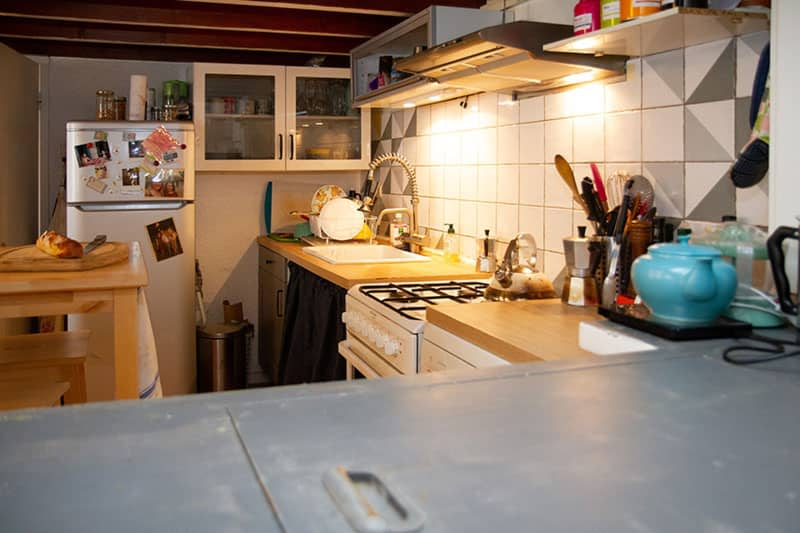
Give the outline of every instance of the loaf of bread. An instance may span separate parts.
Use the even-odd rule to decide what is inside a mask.
[[[54,231],[48,230],[38,237],[36,243],[36,247],[40,250],[49,255],[60,258],[81,258],[83,255],[83,246],[78,242]]]

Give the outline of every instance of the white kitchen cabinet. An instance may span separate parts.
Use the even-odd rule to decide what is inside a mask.
[[[350,74],[348,69],[217,64],[197,63],[194,67],[194,110],[197,150],[196,168],[201,171],[342,170],[367,168],[369,161],[369,111],[350,108]]]

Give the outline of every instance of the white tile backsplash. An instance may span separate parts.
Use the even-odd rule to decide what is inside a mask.
[[[513,239],[519,231],[518,218],[519,206],[516,204],[505,204],[499,203],[497,206],[497,235],[499,239],[506,241]]]
[[[497,172],[497,201],[501,203],[518,203],[519,197],[519,165],[499,165]]]
[[[525,123],[543,121],[545,116],[544,113],[544,105],[545,97],[541,96],[539,97],[531,97],[520,100],[519,105],[519,123]]]
[[[497,202],[497,167],[493,165],[491,166],[478,166],[478,181],[477,185],[478,195],[478,200],[485,202]]]
[[[498,96],[497,120],[498,126],[517,124],[520,122],[519,117],[519,103],[516,99],[515,101],[510,95],[502,94]]]
[[[607,161],[624,162],[630,162],[641,161],[641,111],[607,114],[605,120],[605,149]]]
[[[544,163],[544,141],[545,137],[544,128],[544,122],[520,124],[519,128],[519,162],[523,164],[540,163]]]
[[[519,128],[517,125],[498,127],[497,154],[499,164],[515,164],[519,163]]]
[[[466,200],[474,201],[478,199],[478,166],[465,166],[467,165],[460,167],[461,180],[460,181],[460,190],[459,199]]]
[[[487,128],[479,130],[478,147],[478,163],[482,165],[487,164],[496,164],[498,156],[497,151],[497,128]]]
[[[563,253],[563,238],[571,235],[573,230],[572,213],[572,209],[544,208],[544,238],[543,249],[550,251]]]
[[[380,113],[381,132],[372,131],[380,151],[390,151],[398,140],[380,139],[384,131],[407,130],[413,119],[417,122],[412,136],[401,141],[399,148],[417,168],[420,191],[420,221],[438,245],[447,221],[455,224],[463,256],[474,257],[474,238],[487,229],[502,242],[498,254],[520,230],[533,234],[540,248],[540,264],[552,278],[564,269],[563,238],[576,232],[576,226],[589,224],[553,164],[554,155],[562,154],[573,167],[578,189],[583,176],[592,176],[589,162],[597,162],[606,184],[612,173],[644,174],[654,182],[660,215],[680,217],[692,214],[713,218],[715,210],[735,206],[741,220],[765,224],[768,204],[765,186],[738,191],[729,186],[724,175],[735,154],[733,88],[738,96],[747,96],[759,49],[769,36],[765,34],[737,37],[734,49],[727,40],[628,61],[625,81],[589,84],[517,101],[506,95],[486,93],[401,111],[373,110]],[[395,193],[402,189],[405,182],[394,175],[390,189]],[[718,87],[708,72],[724,71]]]
[[[545,178],[544,180],[545,165],[520,165],[519,170],[519,203],[527,205],[541,206],[545,206]]]
[[[605,134],[604,127],[605,123],[603,115],[589,115],[591,116],[578,117],[573,120],[574,148],[573,161],[578,162],[592,162],[603,161],[605,157],[605,150],[604,146],[605,138]]]
[[[545,122],[545,161],[550,162],[554,161],[554,155],[559,154],[568,160],[572,160],[573,148],[573,124],[572,119],[559,119]]]
[[[545,174],[544,193],[545,200],[544,205],[550,207],[571,208],[572,204],[572,194],[568,187],[559,174],[553,164],[545,165],[544,176]]]
[[[605,86],[605,112],[614,112],[641,109],[642,103],[642,82],[641,59],[632,59],[627,62],[627,75],[625,81],[611,83]]]

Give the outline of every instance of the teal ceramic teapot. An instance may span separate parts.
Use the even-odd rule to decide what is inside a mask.
[[[648,253],[636,259],[632,267],[632,278],[638,294],[650,310],[653,317],[659,321],[682,325],[699,325],[713,322],[730,304],[735,294],[737,283],[737,277],[734,267],[722,259],[720,251],[710,247],[689,244],[689,235],[680,235],[677,243],[661,243],[650,246]]]

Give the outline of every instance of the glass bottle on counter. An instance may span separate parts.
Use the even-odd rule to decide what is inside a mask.
[[[444,261],[449,262],[456,263],[460,261],[458,250],[458,243],[453,224],[447,223],[448,228],[444,237],[443,252]]]

